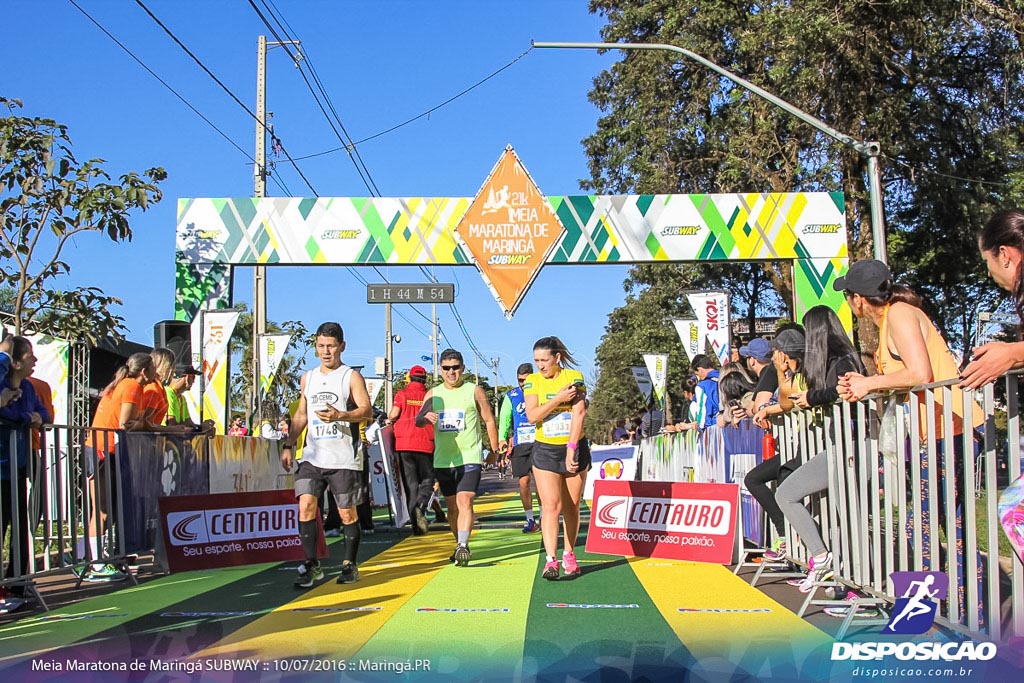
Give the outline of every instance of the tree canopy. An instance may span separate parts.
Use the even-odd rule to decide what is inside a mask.
[[[0,108],[7,108],[8,115],[0,119],[0,285],[9,288],[7,297],[16,335],[27,329],[73,340],[84,339],[93,343],[106,336],[123,339],[123,319],[110,309],[122,301],[90,286],[66,290],[58,289],[59,278],[72,270],[62,256],[70,240],[86,233],[96,233],[116,242],[130,241],[133,235],[128,215],[137,208],[143,211],[163,197],[157,184],[167,177],[162,168],[150,168],[141,175],[130,171],[112,183],[99,158],[79,163],[72,153],[67,127],[47,118],[17,116],[21,101],[0,97]]]
[[[1021,139],[1024,123],[1021,37],[1024,33],[1023,3],[982,0],[892,1],[830,0],[747,2],[716,0],[688,4],[662,0],[591,0],[590,10],[608,19],[601,36],[605,42],[665,43],[692,50],[856,139],[880,142],[889,261],[897,280],[914,287],[929,303],[929,311],[953,347],[968,348],[978,310],[993,310],[1000,297],[977,254],[975,234],[994,211],[1023,202]],[[847,198],[848,249],[852,259],[871,257],[872,248],[865,159],[859,154],[699,64],[670,51],[624,51],[620,60],[596,77],[589,98],[603,113],[593,134],[584,140],[591,172],[583,187],[600,193],[658,193],[843,191]],[[646,350],[648,331],[624,332],[623,319],[657,320],[618,309],[609,316],[609,326],[597,353],[602,372],[598,388],[628,379],[628,363],[616,349]],[[783,302],[792,301],[784,264],[763,264],[764,275]],[[717,266],[697,266],[701,286],[727,278],[744,278],[743,272],[726,273]],[[644,309],[642,292],[628,300],[625,309]],[[733,289],[734,315],[749,307]]]

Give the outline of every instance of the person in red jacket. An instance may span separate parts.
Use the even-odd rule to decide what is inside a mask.
[[[425,512],[432,496],[434,483],[433,459],[434,445],[434,430],[432,426],[416,427],[415,418],[420,411],[427,391],[425,384],[427,372],[422,366],[416,365],[409,370],[409,384],[395,394],[394,403],[388,414],[388,423],[394,424],[395,448],[399,455],[414,535],[425,535],[429,529]]]

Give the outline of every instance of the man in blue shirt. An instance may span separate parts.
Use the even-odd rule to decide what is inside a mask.
[[[719,371],[715,369],[713,361],[709,356],[701,354],[694,357],[691,363],[691,367],[694,371],[698,380],[694,398],[698,406],[698,429],[702,430],[716,424],[716,420],[719,410],[719,396],[718,387]]]
[[[17,541],[12,527],[11,552],[12,560],[8,565],[6,577],[26,574],[32,550],[29,541],[29,520],[27,506],[27,489],[28,469],[31,446],[31,427],[38,427],[51,420],[51,416],[38,398],[33,386],[27,379],[33,372],[37,359],[34,355],[31,343],[23,337],[13,337],[10,341],[9,370],[2,385],[7,391],[21,393],[0,408],[0,516],[2,523],[0,530],[0,542],[6,537],[8,527],[14,522],[15,508],[18,518]],[[20,561],[19,566],[14,562],[16,542]],[[15,452],[11,453],[12,432],[14,437]]]

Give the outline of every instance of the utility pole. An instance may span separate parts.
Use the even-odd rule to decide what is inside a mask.
[[[296,47],[295,64],[296,68],[303,55],[298,50],[300,41],[268,42],[265,35],[260,35],[258,39],[257,68],[255,148],[254,181],[254,196],[258,199],[266,196],[266,179],[268,175],[266,160],[266,137],[268,130],[266,106],[266,61],[268,48],[292,45]],[[253,321],[252,348],[252,367],[253,407],[258,421],[262,419],[262,400],[260,388],[259,340],[267,331],[266,276],[266,267],[258,264],[254,270]]]
[[[393,369],[392,364],[393,349],[392,345],[393,341],[392,330],[391,303],[385,304],[385,331],[386,335],[385,356],[385,375],[384,379],[385,403],[385,412],[389,411],[393,401]]]
[[[257,199],[265,197],[266,183],[266,67],[267,43],[266,36],[260,35],[258,40],[255,144],[254,187],[254,195]],[[258,264],[254,270],[253,321],[252,344],[252,382],[253,400],[252,404],[258,425],[261,420],[260,369],[258,344],[261,336],[266,333],[266,267]]]
[[[495,417],[499,409],[499,394],[498,390],[499,376],[498,370],[500,359],[501,358],[495,357],[491,359],[494,373],[494,403]]]
[[[433,344],[432,359],[433,374],[435,383],[438,381],[438,342],[439,330],[437,318],[437,309],[436,304],[432,304],[432,318],[433,320],[432,335],[431,335]]]

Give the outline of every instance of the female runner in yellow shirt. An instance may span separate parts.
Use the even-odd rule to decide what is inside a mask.
[[[563,365],[573,366],[577,363],[559,338],[551,336],[540,339],[534,345],[534,362],[539,371],[528,376],[524,384],[525,403],[527,419],[536,425],[536,438],[533,449],[533,471],[542,509],[541,528],[546,557],[542,578],[553,580],[559,579],[559,564],[556,559],[559,515],[564,519],[564,540],[562,566],[567,577],[577,577],[581,571],[573,551],[579,529],[579,506],[591,460],[589,447],[583,436],[585,384],[581,372]]]

